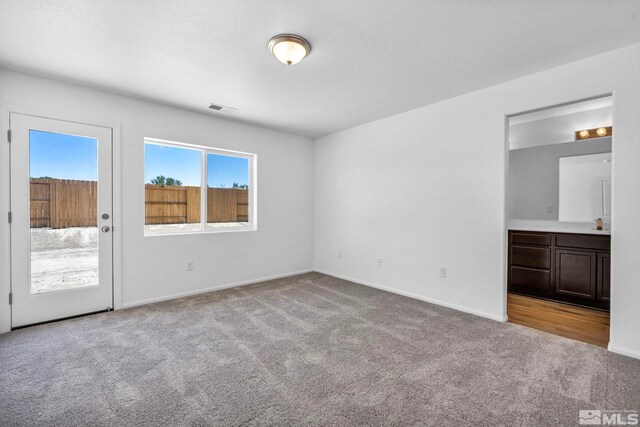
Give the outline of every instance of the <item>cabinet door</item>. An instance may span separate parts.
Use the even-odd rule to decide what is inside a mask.
[[[597,257],[595,252],[582,251],[562,249],[556,249],[556,258],[555,292],[559,294],[568,295],[593,300],[596,298],[596,273]]]
[[[599,301],[610,301],[610,254],[606,253],[598,253],[597,258],[598,277],[598,281],[597,292]]]

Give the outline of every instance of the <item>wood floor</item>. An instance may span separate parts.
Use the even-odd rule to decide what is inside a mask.
[[[609,313],[590,309],[508,293],[507,313],[509,322],[529,327],[553,334],[596,345],[607,348],[609,338]]]

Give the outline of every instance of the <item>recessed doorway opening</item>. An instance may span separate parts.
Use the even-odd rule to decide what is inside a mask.
[[[508,117],[507,216],[507,314],[509,321],[561,336],[606,347],[609,339],[609,328],[612,210],[612,169],[615,165],[613,154],[613,97],[609,95],[514,115]]]

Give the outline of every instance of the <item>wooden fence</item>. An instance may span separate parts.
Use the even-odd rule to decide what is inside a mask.
[[[201,201],[201,187],[175,186],[163,186],[147,184],[145,188],[145,224],[154,224],[200,223]],[[248,190],[217,188],[207,188],[207,222],[248,222]]]
[[[31,228],[49,227],[53,228],[97,226],[97,181],[88,181],[49,179],[38,179],[32,178],[30,186],[31,208]],[[147,184],[145,188],[145,224],[156,224],[200,223],[201,187],[163,186]],[[248,222],[248,191],[239,189],[207,188],[207,222]]]
[[[97,226],[97,182],[91,181],[48,179],[31,179],[30,184],[30,220],[32,228],[48,227],[53,228],[82,227]]]

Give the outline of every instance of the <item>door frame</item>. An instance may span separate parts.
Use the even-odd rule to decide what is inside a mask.
[[[0,171],[4,171],[0,175],[0,241],[0,307],[0,333],[9,332],[12,326],[11,309],[9,302],[9,294],[11,290],[11,230],[8,221],[8,213],[11,209],[10,203],[11,193],[11,169],[10,148],[7,131],[9,130],[11,113],[37,116],[50,119],[73,122],[89,125],[112,128],[112,197],[113,239],[113,304],[114,310],[122,308],[122,196],[121,161],[122,157],[121,132],[121,124],[116,122],[108,122],[101,118],[72,113],[71,114],[22,106],[3,102],[0,106],[0,115],[2,126],[0,133]]]
[[[617,100],[616,91],[612,89],[611,91],[595,94],[581,98],[578,96],[573,100],[542,106],[538,105],[531,108],[518,111],[505,112],[503,116],[504,126],[503,151],[504,149],[503,188],[503,205],[502,220],[503,226],[502,240],[503,244],[502,269],[503,274],[502,287],[502,291],[500,295],[500,303],[504,316],[505,321],[508,322],[507,304],[508,290],[508,272],[509,268],[508,251],[509,244],[508,240],[509,224],[509,196],[508,192],[509,172],[509,153],[510,149],[509,132],[509,121],[511,117],[534,112],[590,100],[608,97],[612,97],[612,128],[616,129],[616,116]],[[615,161],[612,165],[611,186],[611,196],[612,214],[609,219],[610,223],[610,232],[611,246],[610,257],[613,258],[614,247],[613,242],[615,238],[614,215],[613,207],[615,204],[615,175],[614,170],[616,165]],[[612,146],[611,153],[614,160],[616,155],[616,132],[614,131],[612,135]],[[613,270],[612,266],[614,261],[610,258],[611,266],[610,288],[614,286]],[[610,305],[610,318],[613,318],[614,306]],[[611,342],[612,323],[609,324],[609,338]],[[610,341],[606,349],[612,352]],[[554,276],[551,280],[555,280]]]

